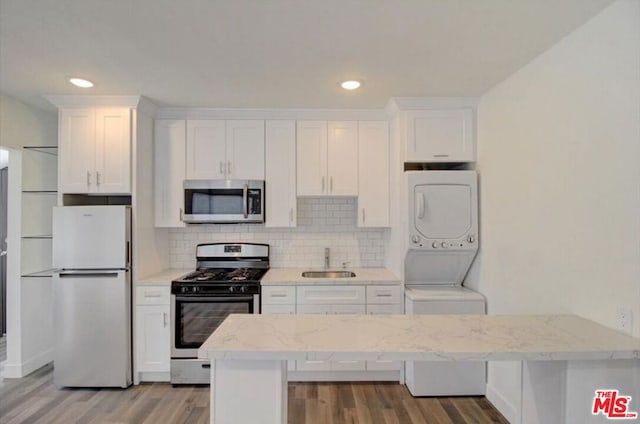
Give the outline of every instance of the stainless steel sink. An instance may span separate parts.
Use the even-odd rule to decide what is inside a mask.
[[[356,273],[349,271],[302,271],[302,277],[307,278],[351,278],[356,277]]]

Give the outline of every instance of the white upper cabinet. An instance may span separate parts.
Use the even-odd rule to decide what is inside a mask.
[[[406,138],[407,142],[406,149],[406,161],[413,162],[475,162],[475,148],[474,117],[473,108],[461,108],[459,109],[430,110],[408,111],[406,117],[407,121]]]
[[[226,122],[226,141],[227,179],[265,180],[265,120],[234,120]]]
[[[264,144],[264,120],[188,120],[187,125],[186,162],[186,179],[253,179],[261,180],[265,179],[264,170],[265,149]]]
[[[296,126],[294,120],[275,120],[266,122],[265,145],[266,153],[265,177],[266,191],[266,216],[265,227],[295,227],[297,214],[296,201]]]
[[[131,194],[131,109],[127,108],[98,107],[96,108],[78,108],[60,109],[59,114],[60,177],[59,188],[60,193]]]
[[[327,156],[327,125],[326,121],[297,121],[297,139],[296,143],[297,159],[297,195],[317,196],[326,194],[327,181],[326,180]]]
[[[389,130],[387,121],[359,121],[358,126],[358,187],[358,211],[357,222],[359,227],[389,227]]]
[[[318,196],[322,195],[337,196],[356,196],[358,188],[357,161],[358,155],[358,127],[356,121],[333,121],[329,122],[321,121],[297,121],[297,193],[301,196]]]
[[[156,120],[155,125],[154,152],[154,222],[156,227],[182,227],[186,224],[181,221],[184,201],[183,181],[185,177],[186,120]]]
[[[226,125],[225,121],[219,120],[188,120],[187,125],[186,156],[186,179],[226,179]]]
[[[328,149],[327,153],[328,157],[327,164],[328,190],[327,194],[341,196],[358,196],[358,171],[357,167],[358,159],[358,123],[354,121],[328,122]]]

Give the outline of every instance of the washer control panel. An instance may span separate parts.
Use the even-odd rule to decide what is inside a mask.
[[[410,236],[410,243],[413,248],[420,248],[428,250],[443,250],[445,249],[458,250],[477,249],[478,245],[477,240],[477,236],[474,234],[468,234],[465,238],[457,239],[440,240],[436,239],[426,239],[415,233]]]

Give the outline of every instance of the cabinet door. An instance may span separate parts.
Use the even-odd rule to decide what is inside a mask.
[[[328,370],[337,371],[360,371],[366,369],[365,361],[358,360],[328,361],[315,360],[313,361],[297,361],[297,370],[302,371],[324,371]],[[297,313],[302,314],[365,314],[365,306],[363,302],[362,304],[309,304],[297,305]]]
[[[186,122],[182,120],[156,120],[155,125],[154,148],[154,221],[156,227],[181,227],[185,225],[181,219],[184,198],[183,181],[185,177]]]
[[[221,120],[187,120],[187,127],[186,154],[186,179],[225,179],[227,166],[226,157],[225,121]]]
[[[356,121],[328,122],[327,163],[328,189],[327,194],[335,196],[358,196],[358,125]]]
[[[327,123],[324,121],[297,121],[297,128],[296,153],[297,161],[297,194],[300,196],[317,196],[327,194],[328,183],[326,174],[327,170]]]
[[[428,110],[411,112],[408,117],[407,160],[417,162],[471,162],[475,160],[475,143],[473,109],[452,109],[450,110]]]
[[[169,315],[170,305],[138,305],[137,310],[136,337],[137,341],[137,372],[170,372],[170,332]]]
[[[388,123],[383,121],[363,121],[358,123],[358,214],[357,221],[359,227],[389,227],[389,138]]]
[[[295,227],[297,211],[296,202],[296,136],[295,121],[266,121],[266,160],[265,166],[266,176],[265,180],[266,188],[266,227]]]
[[[59,114],[59,149],[60,161],[59,174],[60,178],[58,190],[62,193],[88,193],[95,190],[95,109],[60,109]]]
[[[127,108],[97,108],[96,113],[96,184],[97,192],[108,194],[131,194],[131,110]]]
[[[232,120],[226,122],[226,163],[227,179],[265,180],[265,131],[264,127],[265,123],[263,120]]]

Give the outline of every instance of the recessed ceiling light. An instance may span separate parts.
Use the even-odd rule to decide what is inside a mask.
[[[361,82],[356,80],[349,80],[341,83],[341,87],[344,89],[349,90],[354,90],[360,87],[361,86]]]
[[[74,78],[69,78],[69,82],[78,87],[85,88],[90,88],[94,86],[94,84],[90,81],[85,79],[72,77]]]

